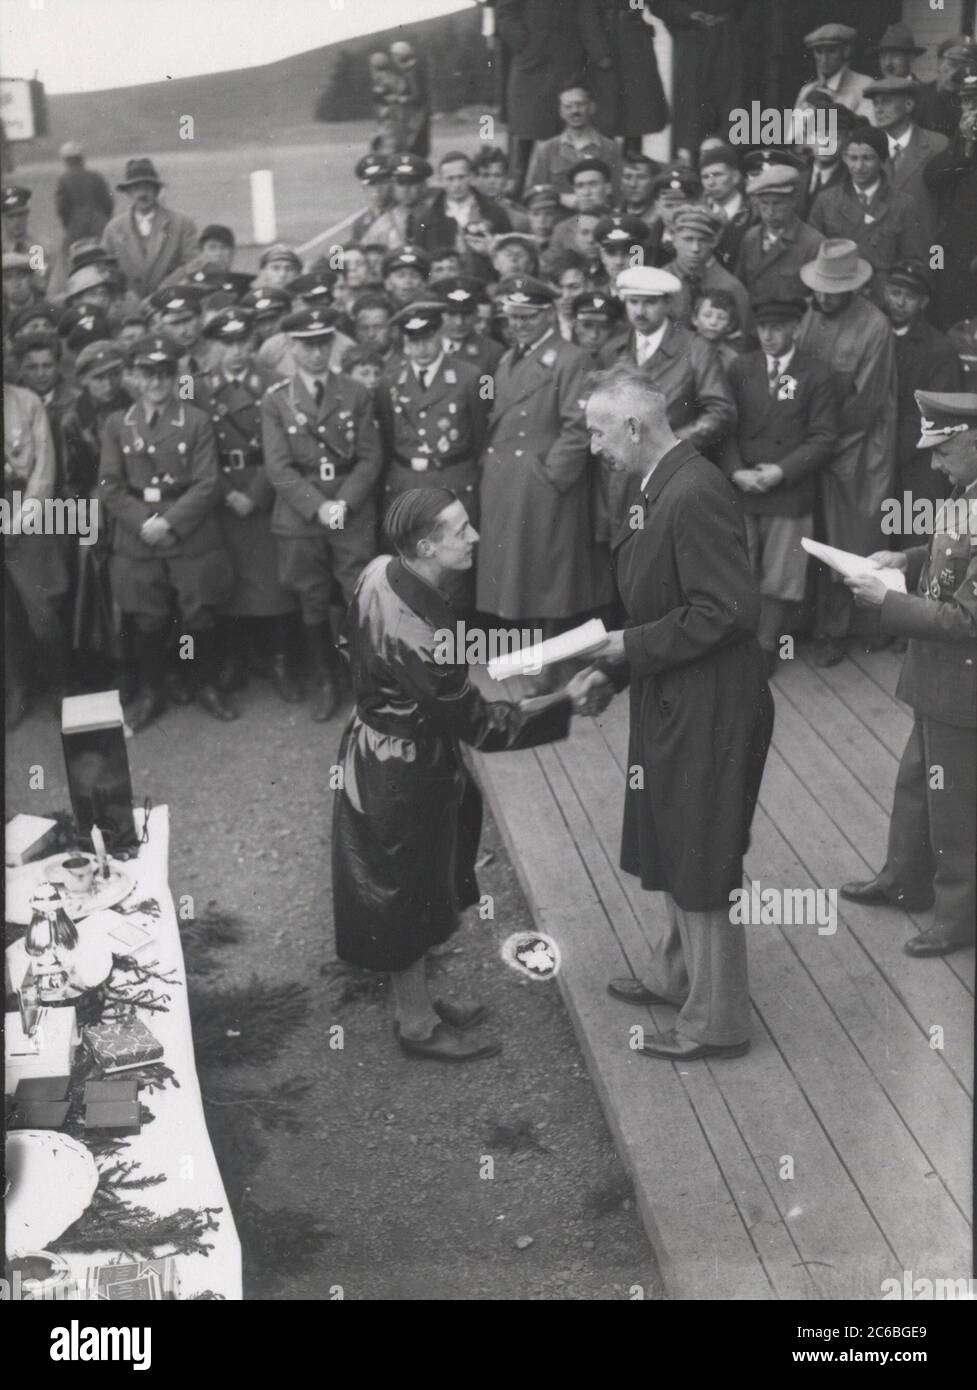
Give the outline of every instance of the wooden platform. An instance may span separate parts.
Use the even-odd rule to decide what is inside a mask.
[[[564,959],[559,983],[673,1298],[879,1299],[885,1278],[962,1278],[971,1273],[973,950],[923,962],[905,956],[902,942],[929,921],[888,909],[862,909],[839,898],[836,933],[820,935],[815,926],[747,927],[755,1039],[744,1059],[676,1065],[643,1057],[628,1048],[631,1025],[670,1026],[673,1010],[629,1008],[605,994],[608,977],[641,972],[663,918],[662,899],[617,870],[627,751],[627,699],[620,695],[600,721],[576,720],[571,740],[531,753],[476,756],[477,768],[538,926],[559,941]],[[834,887],[881,867],[897,764],[911,721],[893,694],[902,658],[885,651],[818,672],[801,659],[785,664],[774,683],[777,715],[745,876],[765,887]]]

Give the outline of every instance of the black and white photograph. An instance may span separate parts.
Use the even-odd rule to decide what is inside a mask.
[[[975,869],[977,822],[977,0],[0,0],[5,788],[4,1300],[50,1304],[33,1364],[116,1360],[143,1371],[180,1342],[144,1317],[61,1306],[105,1301],[755,1303],[785,1326],[778,1372],[806,1362],[927,1365],[944,1344],[915,1304],[973,1302]]]

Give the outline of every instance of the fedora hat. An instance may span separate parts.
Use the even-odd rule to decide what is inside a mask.
[[[874,272],[870,262],[858,256],[857,244],[853,240],[833,238],[822,241],[815,259],[800,267],[800,279],[812,290],[830,293],[842,293],[859,290],[870,280]]]
[[[877,46],[873,51],[877,53],[890,50],[908,53],[917,56],[924,54],[927,50],[916,43],[913,33],[907,26],[901,23],[895,23],[888,26]]]
[[[163,182],[158,175],[152,160],[147,157],[136,157],[128,160],[126,164],[125,178],[115,186],[118,190],[123,191],[137,183],[151,183],[159,187],[163,187]]]

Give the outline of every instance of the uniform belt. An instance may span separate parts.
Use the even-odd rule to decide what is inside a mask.
[[[219,458],[222,469],[226,471],[239,471],[249,466],[260,465],[263,461],[262,451],[258,448],[239,448],[219,451]]]
[[[189,485],[183,486],[168,485],[160,487],[160,498],[161,502],[172,500],[178,498],[188,491]],[[139,488],[129,485],[127,489],[130,494],[144,501],[144,488]]]
[[[474,462],[470,454],[462,453],[457,455],[437,456],[427,456],[428,467],[437,470],[441,470],[461,464]],[[428,470],[416,470],[412,468],[410,459],[395,455],[392,462],[412,472],[426,471]]]
[[[305,476],[310,477],[316,481],[326,482],[336,478],[345,477],[354,470],[357,460],[326,458],[313,462],[306,462],[292,461],[292,466]],[[323,463],[332,469],[329,476],[323,476],[322,469]]]

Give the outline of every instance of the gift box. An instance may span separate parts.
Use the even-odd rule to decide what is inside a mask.
[[[16,1103],[11,1128],[44,1129],[60,1130],[65,1124],[70,1106],[68,1101],[33,1100]]]
[[[71,1072],[73,1057],[79,1041],[75,1007],[41,1008],[39,1020],[32,1035],[24,1035],[20,1013],[5,1015],[5,1093],[14,1095],[21,1081],[25,1079],[58,1077]]]
[[[39,1076],[22,1079],[17,1085],[14,1099],[18,1105],[32,1101],[64,1101],[67,1097],[70,1080],[69,1074],[55,1076]]]
[[[114,1100],[92,1102],[86,1106],[84,1122],[85,1131],[106,1130],[121,1135],[131,1136],[139,1133],[141,1126],[140,1107],[138,1101],[119,1101]]]
[[[175,1259],[171,1255],[162,1258],[134,1263],[123,1263],[103,1266],[97,1269],[93,1296],[98,1299],[131,1301],[144,1300],[175,1300],[179,1298],[179,1283]]]
[[[102,1102],[135,1102],[138,1098],[138,1083],[133,1077],[113,1080],[89,1080],[84,1085],[84,1101],[86,1105]]]
[[[163,1046],[143,1022],[134,1016],[105,1021],[85,1027],[83,1031],[83,1041],[97,1066],[107,1074],[145,1065],[161,1059],[163,1055]]]

